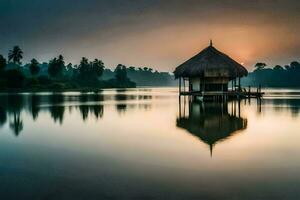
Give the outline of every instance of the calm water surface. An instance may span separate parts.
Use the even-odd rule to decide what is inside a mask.
[[[157,89],[108,90],[98,93],[74,93],[0,94],[0,199],[209,199],[300,199],[300,90],[268,90],[262,101],[253,100],[220,104],[191,102],[186,98],[178,98],[177,90],[171,88]]]

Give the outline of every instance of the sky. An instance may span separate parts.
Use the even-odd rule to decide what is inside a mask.
[[[66,62],[78,63],[83,56],[92,59],[97,58],[103,60],[108,68],[113,68],[120,63],[130,66],[143,67],[151,67],[160,71],[172,71],[179,65],[209,45],[209,40],[212,39],[215,47],[241,63],[251,71],[255,62],[265,62],[270,66],[287,64],[294,60],[300,61],[300,0],[294,0],[0,0],[0,54],[7,56],[8,50],[18,44],[24,52],[24,58],[23,63],[29,62],[32,58],[36,58],[42,63],[60,54],[64,55]]]

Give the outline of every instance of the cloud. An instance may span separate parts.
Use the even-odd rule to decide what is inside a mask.
[[[288,59],[299,59],[297,54],[300,40],[297,36],[300,30],[299,19],[300,2],[295,0],[255,0],[251,1],[233,0],[97,0],[53,0],[49,1],[31,0],[0,0],[0,24],[1,28],[0,37],[0,53],[5,55],[10,47],[18,43],[24,50],[26,60],[36,57],[41,60],[47,60],[60,53],[64,54],[68,61],[78,62],[81,56],[94,57],[101,57],[110,67],[120,63],[131,65],[142,65],[153,66],[163,70],[172,70],[178,64],[207,45],[209,39],[212,38],[216,41],[216,45],[240,61],[246,63],[249,67],[259,60],[265,60],[282,63],[291,61]]]

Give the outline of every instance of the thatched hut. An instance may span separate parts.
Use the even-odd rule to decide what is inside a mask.
[[[234,91],[241,90],[240,79],[241,78],[248,75],[248,72],[246,68],[225,54],[216,49],[213,45],[211,41],[209,46],[193,57],[177,67],[174,72],[176,78],[179,79],[179,88],[182,93],[182,84],[185,92],[186,85],[186,81],[188,81],[188,93],[194,93],[203,94],[203,92],[224,92],[228,91],[228,84],[231,80]],[[180,83],[183,81],[183,84]]]

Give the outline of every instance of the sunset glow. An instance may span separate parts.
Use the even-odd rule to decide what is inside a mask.
[[[29,60],[36,55],[38,60],[46,61],[60,53],[64,54],[67,61],[78,62],[84,56],[91,58],[97,57],[102,59],[109,67],[114,68],[119,62],[129,66],[147,66],[162,70],[173,71],[175,67],[210,44],[208,40],[213,39],[213,45],[239,62],[243,62],[246,67],[251,70],[254,64],[259,61],[272,65],[279,64],[287,64],[293,60],[299,59],[300,40],[298,36],[300,31],[299,25],[300,15],[298,11],[300,7],[299,1],[292,0],[284,1],[247,1],[237,0],[212,2],[207,0],[196,1],[192,0],[182,1],[178,0],[162,1],[157,0],[132,2],[117,0],[114,5],[108,1],[77,1],[73,2],[56,0],[50,1],[13,1],[3,0],[0,9],[1,16],[0,21],[6,28],[1,31],[0,38],[1,45],[0,54],[4,54],[12,45],[19,44],[26,53],[25,60]],[[19,12],[22,12],[22,23],[17,23]],[[37,9],[32,13],[32,7]],[[19,26],[9,26],[15,23]]]

